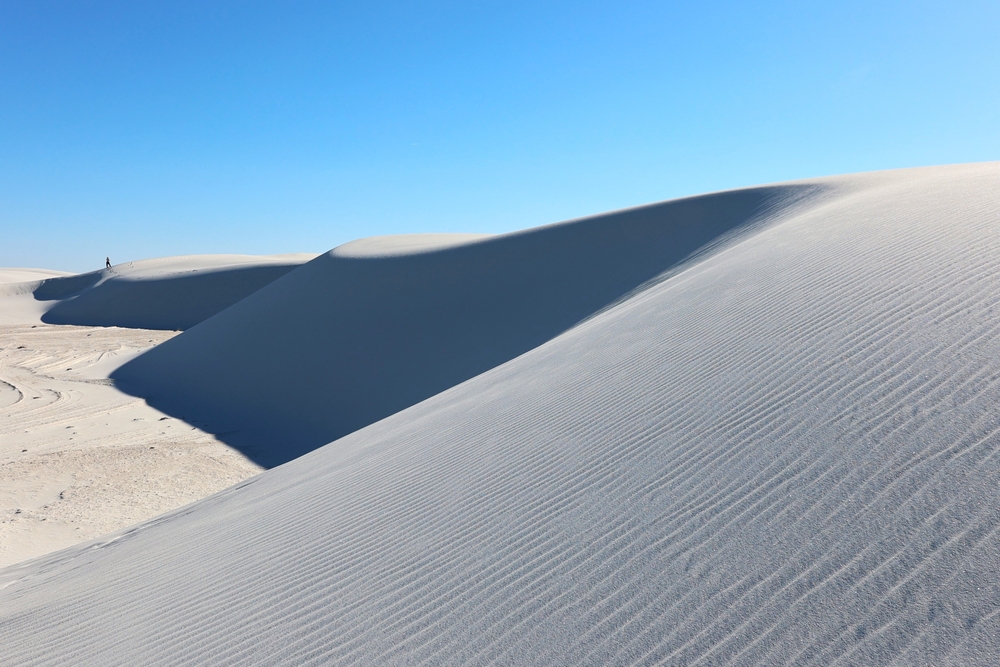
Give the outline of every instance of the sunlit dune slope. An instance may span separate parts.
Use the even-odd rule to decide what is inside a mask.
[[[989,164],[870,174],[814,181],[822,193],[798,209],[537,347],[479,376],[215,496],[108,538],[0,572],[0,662],[13,665],[120,664],[778,665],[992,665],[1000,658],[1000,165]],[[287,276],[319,274],[337,263],[332,256]],[[283,402],[279,390],[262,383],[257,390]],[[296,360],[294,348],[272,352]]]
[[[649,282],[664,277],[694,255],[711,251],[816,199],[823,190],[822,184],[800,184],[729,192],[647,206],[501,236],[468,238],[454,235],[386,237],[352,242],[321,256],[209,320],[124,366],[113,375],[119,387],[147,399],[159,409],[202,425],[265,466],[281,463],[405,408],[535,348]]]

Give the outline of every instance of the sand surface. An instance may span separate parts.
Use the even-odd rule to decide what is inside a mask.
[[[201,501],[100,539],[0,570],[0,662],[13,665],[249,664],[620,665],[1000,665],[1000,163],[837,177],[715,195],[606,216],[435,250],[319,257],[120,369],[161,369],[180,350],[205,365],[219,352],[218,341],[250,327],[215,369],[239,369],[239,351],[270,350],[270,356],[244,356],[241,383],[199,386],[213,378],[184,366],[169,380],[207,400],[217,386],[240,388],[228,418],[249,428],[270,426],[275,449],[297,401],[338,415],[331,361],[356,356],[390,380],[428,390],[421,380],[453,345],[464,372],[479,371],[408,407]],[[381,393],[361,388],[356,406],[377,414]],[[366,308],[352,305],[334,279],[351,279]],[[423,287],[407,292],[420,267],[434,267]],[[368,312],[360,330],[338,324]],[[535,331],[527,314],[544,317]]]
[[[552,339],[650,282],[663,279],[701,254],[776,221],[823,191],[823,184],[790,184],[673,201],[492,237],[461,235],[409,235],[356,240],[320,256],[189,331],[119,369],[113,377],[123,390],[149,399],[153,405],[178,418],[195,420],[263,466],[277,465],[388,416],[514,358]]]
[[[204,497],[257,473],[260,469],[207,433],[172,418],[115,389],[107,374],[126,360],[176,335],[172,332],[109,328],[41,325],[0,326],[0,566],[8,565],[106,534]]]
[[[212,316],[312,259],[315,255],[300,253],[263,256],[235,255],[194,255],[125,262],[106,269],[75,275],[32,269],[0,269],[0,324],[32,324],[39,323],[106,326],[170,330],[184,330]]]
[[[12,268],[0,268],[0,285],[12,283],[18,283],[44,280],[50,278],[71,275],[65,272],[44,269],[28,268]]]
[[[41,269],[0,269],[0,557],[1,567],[101,536],[211,494],[260,471],[260,467],[198,427],[175,419],[116,389],[109,376],[118,366],[225,308],[312,258],[311,254],[263,256],[207,255],[174,257],[123,263],[106,270],[77,275]],[[103,326],[49,326],[49,321]]]

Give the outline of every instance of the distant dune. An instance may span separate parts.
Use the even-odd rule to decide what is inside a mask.
[[[1000,665],[1000,163],[853,175],[709,195],[487,239],[446,241],[447,248],[399,250],[385,239],[325,254],[121,368],[120,382],[167,404],[267,434],[268,455],[288,458],[327,433],[349,435],[204,500],[97,541],[0,571],[0,663],[15,665],[250,664],[815,665]]]
[[[184,330],[221,311],[309,260],[314,255],[296,254],[264,256],[227,255],[202,255],[127,262],[108,269],[76,275],[26,269],[3,269],[0,275],[0,294],[0,324],[26,323],[37,318],[45,323],[175,330]]]
[[[51,278],[65,276],[70,274],[63,272],[44,269],[22,268],[0,268],[0,285],[44,280]]]

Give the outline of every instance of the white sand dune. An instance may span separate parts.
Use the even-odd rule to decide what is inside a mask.
[[[25,268],[0,268],[0,285],[44,280],[49,278],[60,277],[70,275],[69,273],[45,269]]]
[[[170,330],[184,330],[217,313],[314,257],[306,254],[263,256],[229,255],[197,255],[128,262],[108,269],[76,275],[58,275],[40,270],[4,269],[0,275],[0,284],[7,278],[16,279],[0,285],[0,324],[17,324],[46,323]]]
[[[120,364],[176,334],[171,332],[116,328],[45,325],[0,325],[0,568],[110,533],[214,493],[259,472],[259,468],[210,435],[155,410],[142,400],[119,392],[106,375]]]
[[[1000,663],[1000,167],[986,164],[835,177],[775,189],[763,225],[679,268],[667,258],[667,276],[504,364],[226,491],[103,540],[0,571],[0,662],[13,665],[113,664],[354,664],[991,665]],[[148,354],[150,367],[196,341],[206,346],[265,306],[275,324],[270,359],[246,358],[244,364],[296,368],[299,379],[253,386],[281,415],[296,398],[315,408],[314,392],[339,381],[320,351],[315,375],[297,345],[335,322],[321,307],[323,294],[354,318],[342,280],[367,299],[372,328],[355,353],[379,369],[364,344],[389,348],[389,332],[413,338],[405,350],[436,349],[434,321],[458,323],[462,312],[417,301],[409,318],[386,314],[428,289],[469,289],[471,314],[498,323],[473,297],[499,280],[521,300],[537,291],[541,315],[580,294],[579,310],[567,308],[529,336],[516,326],[475,338],[475,345],[540,339],[637,280],[651,233],[625,253],[630,228],[610,216],[591,220],[593,233],[575,235],[573,224],[518,235],[506,254],[497,240],[399,258],[399,264],[325,255]],[[573,252],[591,258],[558,292],[532,279],[555,280]],[[715,221],[715,206],[761,190],[696,199]],[[625,278],[593,300],[593,272]],[[445,273],[442,256],[469,253],[459,273]],[[283,308],[267,294],[308,294]],[[351,339],[336,328],[328,335],[332,347]],[[490,358],[499,360],[520,348],[510,345]],[[461,337],[447,338],[462,357]]]
[[[216,313],[315,256],[302,254],[265,256],[206,255],[128,262],[108,270],[77,275],[38,269],[0,269],[0,567],[89,540],[208,495],[259,472],[260,468],[205,432],[172,418],[113,387],[107,374],[129,359],[175,334],[141,328],[184,329]],[[46,325],[41,322],[102,325],[97,327]]]
[[[366,239],[341,246],[267,286],[233,307],[119,369],[113,376],[118,386],[174,416],[198,423],[264,466],[280,464],[414,404],[537,347],[652,280],[661,279],[697,254],[765,225],[822,190],[821,184],[797,184],[753,189],[669,202],[500,236],[425,235]]]
[[[0,268],[0,325],[37,324],[41,322],[41,318],[51,305],[37,300],[31,294],[44,281],[50,278],[71,276],[70,273],[44,269],[24,268]]]

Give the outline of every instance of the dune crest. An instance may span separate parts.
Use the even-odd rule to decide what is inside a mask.
[[[367,258],[390,257],[439,251],[491,238],[494,235],[482,234],[435,233],[437,234],[405,234],[369,237],[355,240],[341,245],[330,251],[331,256],[345,258]]]
[[[259,472],[259,468],[210,435],[155,410],[141,400],[116,391],[106,374],[126,360],[176,334],[171,332],[105,327],[52,326],[44,325],[0,325],[0,568],[90,540],[212,494]]]
[[[0,278],[24,278],[24,281],[0,284],[0,324],[29,324],[38,322],[90,326],[116,326],[141,329],[184,330],[212,316],[314,257],[308,253],[264,256],[232,255],[194,255],[127,262],[105,269],[79,274],[17,269],[3,270]]]
[[[25,268],[10,267],[12,268],[0,268],[0,286],[5,286],[11,284],[45,280],[51,278],[70,275],[66,272],[57,271],[45,269]]]
[[[113,376],[119,386],[169,414],[198,422],[263,466],[274,466],[375,422],[539,346],[653,280],[662,279],[695,256],[818,199],[825,185],[801,184],[721,193],[651,205],[499,236],[431,235],[363,239],[338,247],[257,292],[225,311],[117,370]]]

